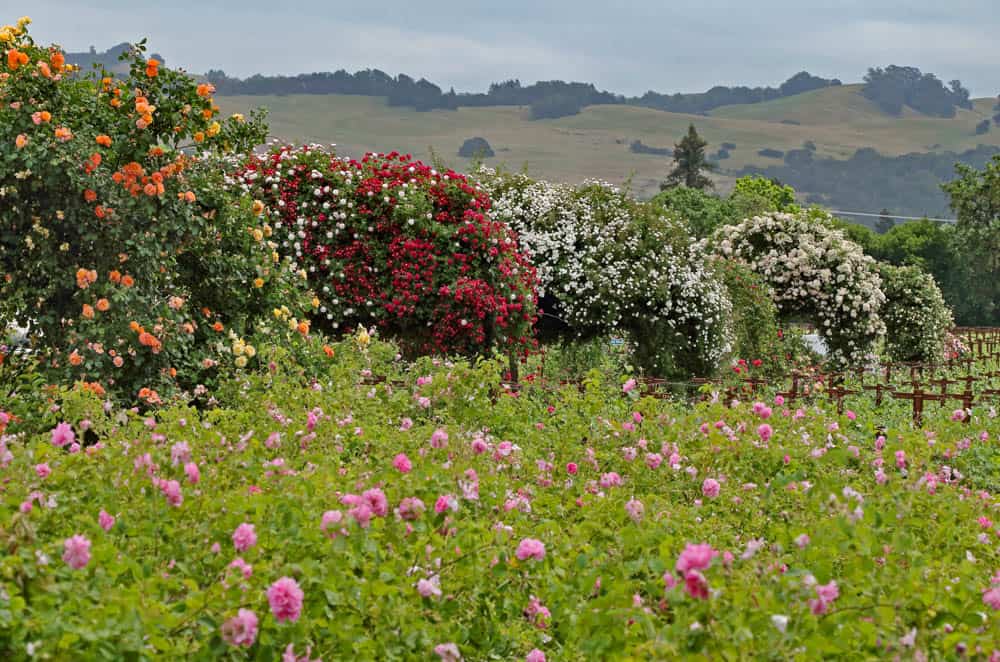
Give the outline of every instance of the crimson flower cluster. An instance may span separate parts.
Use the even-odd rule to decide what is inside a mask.
[[[236,172],[233,182],[262,203],[259,207],[273,226],[279,252],[291,256],[306,273],[320,300],[317,323],[334,332],[348,332],[357,327],[376,325],[384,334],[396,338],[408,353],[482,354],[494,347],[524,351],[534,346],[533,329],[537,314],[537,274],[508,225],[491,219],[489,196],[453,170],[439,171],[402,153],[368,154],[359,160],[343,158],[319,146],[294,147],[282,144],[266,154],[249,156]]]

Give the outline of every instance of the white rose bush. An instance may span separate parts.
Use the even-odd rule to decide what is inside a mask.
[[[477,174],[492,200],[491,216],[511,226],[538,271],[541,306],[549,316],[563,322],[562,334],[573,339],[620,334],[630,336],[636,345],[635,362],[650,374],[660,376],[685,376],[711,374],[731,349],[730,317],[731,307],[724,285],[709,266],[703,249],[691,243],[683,224],[605,183],[590,181],[577,188],[484,169]]]
[[[743,262],[765,279],[774,292],[775,302],[783,319],[807,318],[814,321],[830,352],[829,358],[835,365],[862,362],[875,349],[876,343],[886,328],[880,313],[886,300],[876,262],[830,224],[831,216],[819,210],[808,210],[792,214],[776,212],[748,219],[737,225],[722,226],[713,236],[711,243],[721,256]]]
[[[909,362],[939,362],[944,356],[948,332],[954,325],[952,313],[946,304],[939,288],[933,277],[914,266],[879,265],[883,291],[887,299],[882,311],[882,316],[886,326],[885,353],[891,360]]]

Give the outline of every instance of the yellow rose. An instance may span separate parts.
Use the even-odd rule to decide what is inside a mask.
[[[271,226],[267,224],[266,223],[263,227],[263,232],[264,236],[269,238],[272,236],[273,232]]]
[[[368,346],[370,342],[370,337],[366,329],[365,330],[363,326],[359,331],[357,335],[356,340],[359,346],[363,348]]]
[[[0,42],[10,42],[14,40],[14,34],[12,30],[11,26],[5,26],[2,28],[0,28]]]
[[[243,354],[245,350],[245,345],[241,340],[233,344],[232,349],[234,355],[239,356]]]
[[[318,297],[313,297],[311,301],[312,305],[314,308],[318,308],[320,305],[320,301]]]
[[[235,358],[235,363],[236,367],[241,368],[245,367],[247,365],[248,361],[247,357],[242,355]]]
[[[221,125],[216,121],[210,125],[206,131],[206,134],[210,137],[217,136],[221,129]]]
[[[256,352],[255,348],[251,345],[247,345],[245,349],[245,355],[248,357],[253,358],[256,354]]]
[[[261,229],[254,229],[252,233],[254,238],[257,242],[261,242],[263,240],[264,234]]]
[[[245,122],[245,118],[243,114],[239,113],[232,113],[231,118],[237,122],[241,123]]]
[[[262,288],[264,285],[264,280],[259,277],[255,279],[253,283],[255,288]]]
[[[17,21],[18,27],[22,28],[31,23],[32,19],[27,16],[21,16]]]

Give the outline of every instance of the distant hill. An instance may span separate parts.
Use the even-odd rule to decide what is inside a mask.
[[[1000,126],[981,136],[975,133],[977,124],[992,116],[995,99],[974,100],[972,109],[959,109],[953,118],[928,117],[906,109],[899,118],[888,115],[860,94],[861,85],[841,85],[762,103],[720,107],[705,115],[674,113],[620,104],[591,105],[572,117],[531,121],[529,106],[500,106],[421,112],[387,105],[385,98],[349,95],[309,95],[216,97],[225,112],[243,112],[256,106],[268,107],[272,135],[285,139],[335,143],[343,154],[359,155],[366,151],[402,150],[426,159],[439,154],[457,168],[469,168],[473,162],[453,156],[469,136],[483,136],[497,153],[487,162],[517,169],[525,165],[533,175],[559,181],[578,182],[591,177],[622,184],[628,179],[638,195],[654,196],[671,163],[669,156],[633,152],[633,143],[669,150],[692,122],[708,141],[710,155],[724,147],[727,157],[715,179],[723,192],[745,168],[799,168],[810,181],[808,187],[799,186],[803,200],[810,196],[849,211],[880,211],[884,206],[899,215],[941,214],[947,206],[937,184],[948,179],[953,160],[979,161],[987,152],[976,147],[1000,148]],[[858,165],[850,160],[860,150],[877,150],[879,158],[894,159],[906,154],[938,154],[942,158],[930,160],[911,157],[892,167],[892,194],[877,178],[851,177],[851,186],[815,175],[815,163],[808,172],[797,160],[809,142],[813,161],[834,160],[824,164],[824,177]],[[762,158],[757,152],[770,149],[784,153],[781,159]],[[873,162],[869,151],[860,156],[864,163]],[[873,204],[883,197],[892,204]],[[788,183],[798,179],[787,174]]]

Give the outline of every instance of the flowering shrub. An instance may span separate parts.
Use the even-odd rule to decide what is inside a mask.
[[[864,361],[885,328],[879,313],[885,300],[875,262],[840,232],[831,228],[829,215],[816,209],[793,214],[773,213],[748,219],[737,225],[722,226],[712,237],[717,254],[743,262],[765,279],[772,290],[780,313],[785,320],[803,317],[815,320],[818,331],[829,349],[829,358],[836,363]]]
[[[119,80],[102,72],[88,77],[72,69],[57,46],[38,47],[27,33],[25,20],[3,30],[5,57],[0,64],[0,282],[0,316],[30,324],[33,341],[50,368],[69,380],[93,381],[123,397],[159,395],[199,383],[213,360],[210,345],[227,328],[242,330],[279,303],[299,307],[303,295],[264,238],[265,227],[247,202],[242,204],[223,191],[221,169],[211,156],[188,157],[182,150],[188,144],[216,153],[249,149],[265,133],[259,116],[219,119],[211,88],[143,57],[141,44],[128,55],[129,76]]]
[[[278,146],[265,156],[250,156],[234,176],[237,186],[260,201],[267,219],[275,226],[280,249],[306,271],[320,298],[318,321],[330,331],[350,330],[358,326],[377,325],[387,337],[397,338],[407,353],[479,354],[497,347],[524,351],[533,345],[536,275],[507,226],[488,216],[489,198],[452,170],[441,172],[401,154],[369,154],[360,160],[342,159],[318,146]]]
[[[730,307],[724,287],[707,266],[705,256],[691,244],[683,225],[659,213],[654,207],[638,203],[610,185],[591,181],[578,189],[484,169],[479,173],[482,184],[493,198],[493,216],[512,226],[538,270],[543,309],[562,323],[562,332],[579,339],[601,335],[630,334],[636,342],[636,360],[649,374],[684,376],[712,373],[730,347],[728,323]]]
[[[471,366],[424,358],[396,383],[364,384],[365,375],[395,373],[394,348],[348,340],[337,344],[332,378],[304,388],[297,379],[252,383],[242,398],[212,412],[171,405],[151,417],[109,405],[80,388],[60,395],[52,427],[32,436],[0,416],[0,518],[5,553],[0,556],[0,657],[7,659],[304,659],[657,659],[751,657],[834,659],[987,657],[1000,637],[995,475],[989,469],[999,426],[987,407],[974,407],[969,424],[950,420],[948,410],[928,409],[926,434],[912,428],[906,408],[863,409],[840,416],[825,406],[787,407],[770,398],[729,408],[714,402],[689,405],[623,395],[619,380],[554,391],[534,389],[490,400],[500,378],[496,361]],[[870,434],[876,423],[886,427],[884,437]]]
[[[879,269],[886,300],[880,315],[886,324],[885,351],[889,358],[895,361],[937,362],[944,357],[948,332],[954,325],[953,317],[934,278],[917,267],[911,266],[900,267],[883,264]]]

